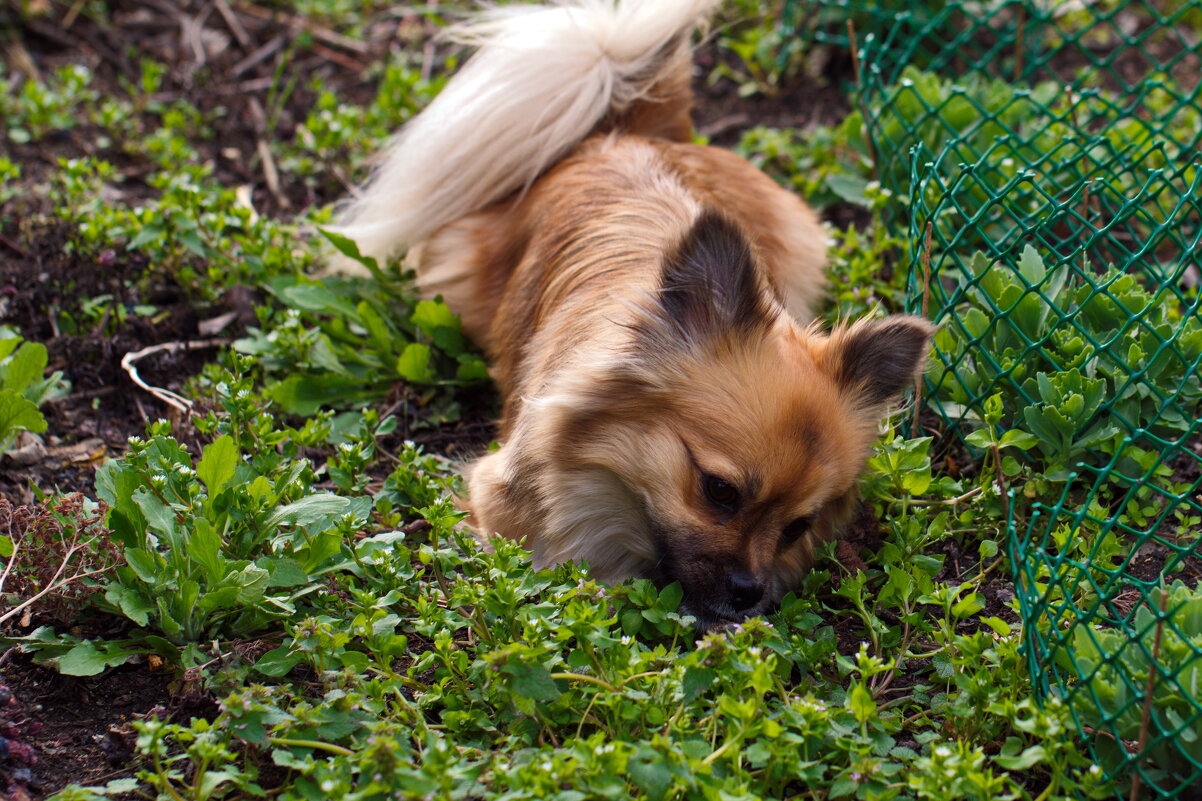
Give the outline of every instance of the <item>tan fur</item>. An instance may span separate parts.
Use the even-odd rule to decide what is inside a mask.
[[[930,326],[916,318],[896,317],[824,334],[810,324],[823,293],[824,235],[811,209],[733,153],[688,143],[687,65],[676,48],[649,96],[614,113],[526,190],[442,226],[409,254],[424,293],[439,294],[461,315],[466,332],[486,350],[504,400],[498,448],[468,469],[470,521],[483,538],[498,534],[525,541],[539,567],[573,559],[586,560],[605,581],[640,575],[683,583],[688,606],[704,627],[762,611],[800,583],[818,542],[835,536],[854,508],[856,485],[885,410],[909,378],[920,369]],[[672,311],[666,264],[688,252],[688,243],[714,209],[733,224],[750,249],[751,293],[726,313],[720,305]],[[718,476],[740,488],[738,509],[723,512],[704,491],[706,476]],[[723,593],[737,572],[763,588],[763,600],[737,605]],[[809,530],[794,543],[783,540],[782,531],[798,519],[813,519]],[[676,289],[696,302],[687,281]]]

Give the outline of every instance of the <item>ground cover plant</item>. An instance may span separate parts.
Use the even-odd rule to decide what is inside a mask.
[[[432,36],[462,5],[407,7],[322,0],[282,3],[46,2],[0,6],[7,51],[0,70],[0,248],[3,252],[0,394],[21,411],[0,422],[38,436],[37,458],[0,461],[4,705],[0,771],[9,797],[288,798],[1027,798],[1105,797],[1115,789],[1076,734],[1075,722],[1133,713],[1104,689],[1124,686],[1088,656],[1115,626],[1081,629],[1074,668],[1097,695],[1093,709],[1036,697],[1005,540],[1016,506],[1064,498],[1066,465],[1095,449],[1116,456],[1123,445],[1089,410],[1098,393],[1127,397],[1131,425],[1186,437],[1197,427],[1132,388],[1127,373],[1197,376],[1197,355],[1166,359],[1153,340],[1165,328],[1197,330],[1159,283],[1103,271],[1091,283],[1033,247],[1017,276],[973,274],[940,337],[971,369],[937,369],[931,380],[966,410],[991,369],[1011,379],[969,415],[966,446],[931,414],[907,408],[882,432],[863,482],[864,502],[846,543],[828,548],[802,588],[772,615],[699,639],[679,607],[680,589],[637,581],[601,586],[578,564],[538,573],[512,542],[484,551],[458,524],[456,462],[489,446],[493,410],[483,363],[444,304],[418,300],[397,265],[372,265],[362,280],[319,275],[319,253],[353,247],[321,232],[332,202],[366,169],[366,154],[437,92],[457,57]],[[777,60],[783,7],[742,3],[723,10],[715,37],[699,51],[699,132],[729,143],[820,208],[831,222],[831,319],[902,310],[909,276],[907,242],[884,223],[907,204],[864,134],[861,100],[846,95],[855,70],[847,51],[806,39]],[[1157,309],[1146,330],[1122,334],[1121,363],[1058,336],[1017,357],[1046,321],[1119,295],[1126,310]],[[1111,525],[1062,532],[1060,552],[1101,574],[1131,559]],[[1183,666],[1176,687],[1196,670],[1195,602],[1173,587],[1174,633],[1160,642]],[[1028,299],[1006,326],[981,329],[977,315],[1016,291]],[[1109,306],[1086,316],[1095,342],[1124,318]],[[1193,719],[1169,701],[1158,714],[1189,736]],[[1175,575],[1192,588],[1202,574],[1196,562],[1179,560]],[[1129,524],[1156,503],[1115,504]],[[1144,607],[1131,613],[1144,637],[1157,635]],[[1129,657],[1146,679],[1146,648]]]

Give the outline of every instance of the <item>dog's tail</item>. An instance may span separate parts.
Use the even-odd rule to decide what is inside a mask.
[[[360,194],[343,208],[333,229],[356,241],[361,253],[381,259],[394,256],[425,238],[442,225],[526,187],[594,130],[609,128],[684,140],[690,135],[690,35],[718,0],[558,0],[556,5],[494,8],[449,31],[450,38],[480,48],[426,109],[404,127],[388,145],[375,172]]]

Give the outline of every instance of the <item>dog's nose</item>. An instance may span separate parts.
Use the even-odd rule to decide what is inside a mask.
[[[763,597],[764,591],[759,582],[748,572],[741,570],[734,570],[727,574],[726,583],[732,605],[738,612],[754,606]]]

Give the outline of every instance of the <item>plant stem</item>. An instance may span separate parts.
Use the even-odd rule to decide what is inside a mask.
[[[1137,749],[1137,753],[1142,759],[1147,740],[1150,723],[1150,714],[1155,683],[1159,667],[1158,661],[1164,623],[1168,594],[1167,588],[1162,587],[1159,608],[1160,613],[1155,631],[1149,673],[1145,688],[1145,693],[1140,730]],[[1142,775],[1137,768],[1133,777],[1129,801],[1137,801],[1140,793]]]
[[[323,750],[336,755],[345,756],[353,756],[355,752],[349,749],[333,744],[320,741],[274,737],[269,737],[268,740],[272,745],[301,747],[317,750]]]
[[[619,688],[599,678],[583,674],[569,672],[551,673],[551,678],[555,679],[573,681],[581,681],[591,683],[602,687],[613,693],[620,692]]]

